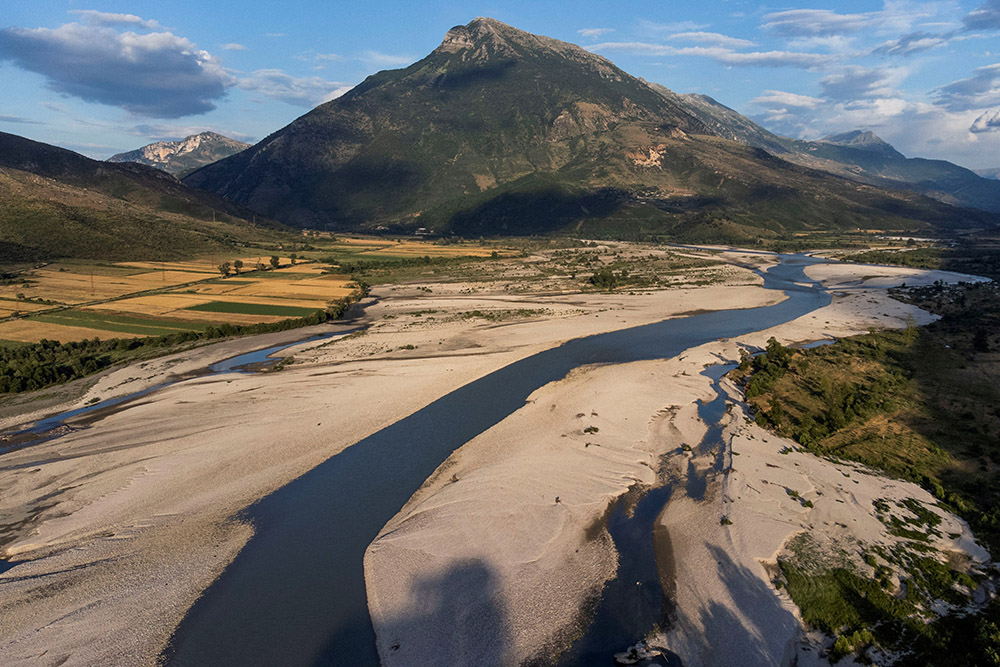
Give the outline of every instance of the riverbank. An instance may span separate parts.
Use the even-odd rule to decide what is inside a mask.
[[[384,530],[366,554],[366,576],[381,658],[386,665],[408,665],[433,660],[452,665],[475,657],[486,664],[518,664],[549,658],[586,632],[587,612],[616,569],[617,555],[603,524],[610,503],[636,485],[672,485],[671,498],[658,524],[667,532],[666,553],[659,549],[664,587],[674,591],[675,627],[665,636],[654,632],[653,639],[691,665],[788,663],[796,654],[801,627],[790,603],[776,595],[759,561],[761,543],[776,540],[764,557],[772,560],[794,525],[760,505],[742,516],[741,535],[763,534],[759,540],[729,541],[720,520],[728,511],[722,485],[732,461],[720,448],[697,452],[708,428],[698,417],[698,403],[715,398],[710,379],[701,373],[706,365],[738,362],[740,348],[762,348],[770,335],[791,344],[862,333],[873,327],[898,327],[931,321],[926,313],[887,298],[883,290],[853,285],[874,274],[871,267],[815,267],[806,270],[838,290],[832,304],[784,325],[692,349],[673,359],[583,368],[537,391],[522,409],[455,452]],[[958,278],[952,275],[890,270],[881,274],[893,284]],[[734,637],[732,642],[709,642],[706,637]]]
[[[153,394],[87,428],[0,457],[0,497],[5,557],[10,560],[0,578],[0,648],[9,664],[65,663],[70,664],[152,664],[189,606],[245,544],[254,528],[234,518],[239,511],[362,438],[400,419],[446,393],[500,367],[571,338],[643,324],[703,307],[706,298],[719,308],[761,305],[782,297],[752,286],[760,278],[735,268],[728,283],[705,288],[652,291],[636,295],[596,293],[513,295],[492,284],[430,283],[375,292],[381,299],[366,311],[364,333],[288,351],[296,362],[276,373],[206,376],[183,381]],[[262,347],[276,343],[270,338],[200,348],[107,375],[69,408],[155,384],[167,376],[201,369],[252,342]],[[7,425],[24,422],[24,415],[8,417]],[[479,317],[471,311],[490,311],[490,317]]]
[[[153,664],[186,610],[250,539],[254,527],[236,517],[241,510],[358,441],[477,378],[572,338],[632,327],[708,309],[750,308],[777,302],[783,294],[759,289],[760,277],[743,268],[728,267],[726,278],[711,286],[617,293],[512,293],[492,283],[425,283],[376,289],[379,300],[365,310],[364,332],[288,350],[296,361],[275,373],[203,376],[174,384],[85,429],[0,457],[0,510],[7,567],[0,575],[0,652],[13,664]],[[661,457],[704,431],[692,402],[712,396],[702,365],[736,355],[736,340],[716,348],[692,350],[667,361],[583,368],[539,390],[521,410],[458,450],[385,528],[365,559],[369,598],[384,661],[405,665],[404,656],[437,663],[465,653],[506,662],[554,650],[580,632],[581,612],[614,570],[616,557],[600,521],[609,502],[632,483],[655,483],[664,476]],[[780,333],[785,340],[809,340],[900,322],[917,313],[874,292],[851,292]],[[212,346],[108,374],[79,400],[102,399],[214,363],[226,351]],[[468,608],[488,612],[497,623],[482,624]],[[768,335],[762,332],[739,342],[761,346]],[[447,616],[447,637],[438,622]]]

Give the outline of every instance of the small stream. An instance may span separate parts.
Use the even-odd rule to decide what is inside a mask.
[[[171,385],[197,377],[219,374],[251,372],[262,369],[266,363],[279,361],[274,356],[286,349],[302,344],[344,335],[356,329],[317,334],[310,337],[249,352],[225,359],[210,365],[207,371],[199,374],[182,376],[129,394],[100,401],[78,408],[49,416],[35,422],[25,428],[4,434],[8,442],[15,443],[6,447],[0,445],[0,454],[49,440],[73,431],[86,424],[126,408],[127,404]]]
[[[667,484],[645,490],[638,501],[629,497],[632,491],[643,491],[635,487],[616,501],[608,521],[608,529],[619,555],[618,571],[615,578],[606,583],[593,620],[582,638],[576,641],[558,663],[563,667],[582,665],[613,665],[614,656],[643,641],[656,629],[666,630],[671,624],[673,577],[669,536],[657,524],[672,495],[672,486]],[[722,377],[736,366],[719,364],[707,367],[701,374],[711,379],[716,395],[712,400],[698,403],[698,416],[709,427],[700,443],[691,449],[693,456],[703,456],[715,451],[718,460],[709,470],[699,471],[689,462],[686,493],[697,499],[703,499],[709,474],[722,470],[724,448],[722,419],[726,411],[726,396],[720,385]],[[658,666],[680,667],[684,664],[676,654],[665,651],[662,655],[630,663],[641,667]]]

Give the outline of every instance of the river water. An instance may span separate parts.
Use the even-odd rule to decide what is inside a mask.
[[[92,403],[83,407],[51,415],[36,421],[25,428],[4,433],[6,437],[14,439],[15,446],[0,446],[0,454],[19,448],[50,440],[125,408],[138,399],[184,380],[205,375],[248,372],[279,360],[274,356],[286,349],[306,343],[351,333],[355,328],[317,334],[304,339],[284,343],[234,356],[210,365],[206,371],[160,383],[132,393]]]
[[[209,665],[347,665],[359,667],[379,664],[373,627],[368,613],[363,568],[363,553],[379,532],[451,452],[519,409],[534,390],[562,378],[576,367],[597,363],[621,363],[674,357],[693,347],[722,338],[731,338],[786,322],[827,304],[831,298],[803,274],[803,267],[822,261],[800,256],[786,256],[765,274],[765,288],[785,291],[789,298],[776,305],[751,309],[710,312],[578,339],[518,361],[451,392],[404,419],[364,439],[251,506],[242,517],[254,523],[257,532],[233,562],[196,603],[179,626],[164,657],[173,666]],[[666,495],[650,503],[665,503]]]

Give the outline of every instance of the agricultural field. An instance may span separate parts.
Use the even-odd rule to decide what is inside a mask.
[[[303,236],[300,242],[275,246],[269,254],[238,257],[217,255],[178,261],[134,261],[112,262],[65,260],[19,268],[0,284],[0,344],[32,343],[44,339],[65,342],[95,339],[159,336],[188,331],[198,332],[212,326],[268,324],[291,318],[304,318],[352,294],[358,288],[350,274],[358,264],[407,267],[416,272],[423,263],[448,263],[499,256],[498,249],[483,244],[369,237],[335,237],[319,234]],[[232,272],[224,278],[219,265],[228,263]],[[271,267],[270,256],[278,256],[278,268]],[[499,254],[510,255],[514,251],[499,249]],[[243,268],[236,272],[237,259]]]
[[[434,259],[470,258],[475,257],[490,257],[495,250],[504,255],[503,249],[470,242],[450,242],[446,243],[409,239],[396,239],[372,237],[339,237],[328,242],[320,240],[310,242],[317,248],[304,254],[308,257],[333,255],[346,261],[352,260],[371,261],[390,261],[394,259],[416,259],[427,257]]]
[[[280,258],[278,269],[246,270],[223,278],[217,257],[181,262],[130,262],[112,263],[58,262],[26,270],[20,274],[21,282],[0,287],[0,341],[27,343],[45,339],[66,342],[94,338],[115,338],[157,336],[189,331],[201,331],[212,325],[269,323],[285,319],[305,317],[350,294],[356,287],[349,276],[329,273],[330,267],[313,263],[292,264],[289,258]],[[259,262],[270,267],[267,256],[242,258],[243,267],[256,267]]]

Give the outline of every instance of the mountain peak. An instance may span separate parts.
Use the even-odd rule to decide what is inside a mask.
[[[481,63],[493,60],[520,60],[526,58],[542,56],[556,56],[587,65],[607,76],[620,78],[616,68],[605,58],[574,44],[524,31],[489,17],[477,17],[465,25],[458,25],[448,31],[441,44],[433,53],[440,54],[455,54],[465,63]]]
[[[895,157],[904,157],[888,143],[869,130],[854,130],[847,132],[828,136],[820,140],[824,142],[879,153]]]
[[[114,155],[108,158],[108,162],[136,162],[157,168],[176,175],[183,175],[203,166],[229,156],[245,149],[249,145],[210,131],[206,131],[175,141],[164,141],[152,143],[135,150]]]

